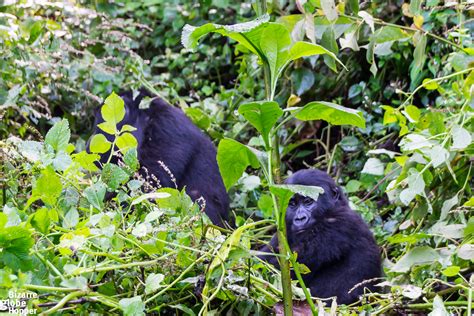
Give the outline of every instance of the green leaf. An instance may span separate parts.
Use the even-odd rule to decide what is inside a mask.
[[[89,145],[89,150],[93,153],[105,153],[110,150],[111,146],[111,144],[106,138],[103,134],[95,134],[92,138]]]
[[[337,54],[339,49],[336,40],[333,26],[329,26],[323,34],[322,37],[321,42],[322,46],[334,54]],[[334,58],[330,56],[325,54],[323,57],[325,63],[329,68],[335,72],[337,71],[335,59]]]
[[[408,187],[401,191],[399,197],[403,204],[407,205],[417,196],[415,195],[420,195],[424,193],[425,187],[425,183],[422,175],[414,168],[410,168],[408,171],[409,176],[405,179],[408,183]]]
[[[427,38],[425,34],[420,33],[419,36],[414,52],[413,62],[411,63],[410,78],[411,78],[413,82],[421,72],[423,68],[426,59],[426,55],[425,50],[426,50]]]
[[[257,169],[259,165],[259,161],[253,151],[246,146],[232,139],[224,138],[219,142],[217,153],[217,160],[220,172],[227,190],[239,180],[246,168],[250,166]]]
[[[383,176],[385,167],[383,163],[380,159],[376,158],[369,158],[364,165],[363,169],[362,169],[361,173],[366,174],[368,174],[378,176]]]
[[[100,129],[108,134],[113,135],[117,132],[116,128],[116,124],[114,122],[108,121],[106,121],[97,125]]]
[[[160,274],[152,273],[147,276],[145,283],[145,293],[148,294],[155,292],[157,289],[163,286],[162,283],[166,277],[162,274]]]
[[[439,86],[437,82],[432,79],[428,78],[424,79],[422,84],[425,89],[430,90],[436,90]]]
[[[67,147],[70,137],[71,133],[70,132],[68,120],[64,119],[54,124],[54,126],[50,129],[46,135],[45,139],[45,143],[51,145],[55,151],[61,151],[59,150],[65,151]]]
[[[202,109],[198,108],[189,107],[184,110],[186,114],[193,122],[195,124],[201,129],[203,130],[207,130],[211,125],[211,120],[210,118]]]
[[[335,0],[320,0],[321,7],[325,16],[326,16],[329,21],[333,21],[337,19],[338,18],[338,14],[335,3]]]
[[[340,60],[330,51],[322,46],[308,42],[298,41],[291,47],[290,52],[290,60],[295,60],[302,57],[314,56],[315,55],[327,54],[334,58],[339,63],[344,66]]]
[[[359,11],[359,0],[345,0],[345,10],[349,13],[353,12],[351,13],[357,14]]]
[[[123,153],[132,148],[136,148],[138,144],[137,140],[131,133],[127,132],[125,132],[116,138],[116,144],[117,146]]]
[[[451,277],[455,276],[459,273],[460,269],[460,267],[458,266],[450,266],[448,267],[442,271],[443,275],[448,276],[446,277]]]
[[[262,35],[257,32],[255,34],[251,34],[250,38],[247,36],[243,36],[238,33],[248,33],[270,20],[269,15],[265,14],[252,21],[231,25],[222,25],[210,23],[197,27],[186,24],[183,29],[181,37],[181,43],[185,48],[194,50],[197,46],[199,40],[204,36],[212,32],[217,32],[225,36],[228,36],[241,44],[254,53],[258,55],[257,51],[255,49],[255,42],[251,41],[256,39],[254,35]]]
[[[32,267],[32,261],[29,252],[34,243],[34,241],[29,230],[25,228],[16,226],[12,226],[0,230],[0,262],[12,269],[14,271],[29,271]]]
[[[39,198],[44,202],[50,205],[54,205],[61,193],[63,187],[61,181],[59,177],[51,168],[47,168],[42,171],[33,188],[32,193],[32,198]]]
[[[260,48],[263,53],[270,68],[272,91],[275,91],[278,78],[283,70],[290,60],[289,57],[289,47],[291,43],[290,33],[284,25],[275,23],[268,23],[267,27],[265,27],[262,33],[260,41]]]
[[[404,111],[403,112],[410,122],[415,123],[419,121],[420,117],[421,114],[420,109],[413,105],[409,105],[407,106],[406,106]]]
[[[416,247],[411,250],[400,258],[396,264],[391,268],[391,271],[396,272],[408,272],[411,268],[413,266],[417,265],[430,264],[438,260],[440,256],[437,251],[428,246],[422,246],[420,247]]]
[[[132,132],[137,130],[138,129],[133,126],[126,124],[124,125],[123,125],[120,131],[120,133],[127,132]]]
[[[430,316],[444,316],[453,315],[447,311],[444,305],[444,303],[442,297],[438,295],[436,295],[433,301],[432,311],[427,315]]]
[[[283,113],[277,102],[271,101],[262,101],[258,102],[254,102],[243,104],[239,107],[238,111],[242,115],[259,131],[263,138],[267,149],[270,145],[269,140],[269,134],[271,130],[274,125],[282,115]]]
[[[293,86],[295,87],[297,96],[300,96],[307,91],[312,87],[315,81],[315,77],[313,71],[309,69],[305,68],[300,68],[294,70],[291,75],[292,76]]]
[[[259,201],[258,199],[258,209],[260,209],[262,213],[264,218],[272,218],[273,210],[273,201],[271,196],[267,194],[262,194],[260,197]]]
[[[32,218],[31,221],[32,226],[42,233],[45,234],[49,233],[50,221],[49,212],[47,208],[41,208],[34,213]]]
[[[120,308],[123,312],[124,316],[143,316],[145,315],[144,311],[146,306],[145,305],[140,296],[134,296],[136,297],[129,298],[125,298],[120,300],[119,303]]]
[[[409,34],[397,27],[387,26],[382,27],[376,30],[373,36],[374,39],[376,44],[381,44],[387,42],[396,41],[404,39],[405,39],[411,36]]]
[[[102,170],[101,176],[101,180],[105,183],[106,183],[108,187],[114,190],[118,189],[120,185],[125,183],[129,178],[129,176],[123,169],[118,166],[114,164],[109,163],[104,166]]]
[[[89,203],[97,209],[99,210],[103,208],[103,201],[105,196],[106,190],[106,185],[102,182],[97,182],[92,185],[84,190],[84,195]]]
[[[125,170],[129,172],[129,174],[132,174],[139,169],[139,163],[137,155],[137,149],[135,148],[131,148],[125,153],[124,158],[124,162],[129,169],[130,170],[127,169]]]
[[[472,138],[470,133],[465,129],[459,126],[455,126],[453,129],[452,134],[452,138],[453,140],[452,145],[450,149],[453,150],[462,150],[464,149],[472,143]]]
[[[145,200],[150,200],[163,199],[171,197],[171,194],[166,192],[154,192],[150,193],[147,193],[140,196],[136,198],[132,201],[131,205],[134,205],[139,204]]]
[[[106,99],[101,109],[101,113],[104,120],[110,124],[116,124],[123,120],[125,114],[125,110],[124,103],[123,99],[113,92],[106,98]]]
[[[323,101],[315,101],[309,103],[302,108],[296,112],[295,117],[300,120],[306,121],[313,120],[324,120],[331,124],[336,125],[351,125],[356,126],[361,128],[365,128],[365,120],[363,116],[362,112],[335,104]]]
[[[95,162],[99,160],[100,156],[96,154],[89,154],[84,151],[79,152],[79,153],[72,155],[73,160],[79,164],[80,166],[86,170],[93,172],[98,170],[97,165],[96,167]]]

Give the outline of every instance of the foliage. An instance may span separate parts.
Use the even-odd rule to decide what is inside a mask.
[[[319,189],[281,185],[281,179],[293,171],[308,166],[327,170],[344,188],[353,206],[371,226],[384,256],[385,288],[364,298],[360,306],[337,306],[337,313],[397,313],[468,314],[472,313],[473,211],[473,56],[469,3],[429,1],[361,2],[351,0],[230,2],[220,0],[195,2],[169,1],[72,3],[22,2],[0,6],[0,109],[2,208],[0,215],[0,298],[13,290],[46,294],[28,302],[29,306],[53,313],[122,312],[127,315],[174,312],[189,314],[207,313],[266,314],[283,298],[282,274],[256,258],[259,246],[268,241],[273,223],[280,232],[288,198],[295,192],[317,197]],[[236,230],[215,228],[185,193],[172,188],[153,188],[139,169],[132,126],[115,129],[123,117],[123,101],[112,92],[145,86],[179,107],[218,144],[217,160],[236,215]],[[101,129],[115,139],[112,143],[99,134],[91,139],[91,154],[83,150],[89,132],[93,109],[104,100]],[[99,155],[110,150],[124,157],[119,164],[107,162],[98,168]],[[293,299],[309,300],[301,283],[291,282]],[[298,265],[295,256],[285,249],[291,268],[302,273],[306,268]],[[324,310],[320,300],[315,306],[295,304],[295,308]],[[335,314],[335,304],[325,312]]]

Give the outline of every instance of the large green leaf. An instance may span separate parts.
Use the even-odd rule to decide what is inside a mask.
[[[212,32],[215,32],[230,37],[238,42],[254,53],[258,54],[254,45],[260,41],[255,41],[257,36],[255,35],[261,35],[261,32],[256,32],[250,35],[252,36],[243,36],[239,33],[247,33],[255,29],[261,25],[269,21],[269,15],[264,15],[252,21],[231,25],[221,25],[212,23],[208,23],[198,27],[196,27],[186,24],[183,29],[181,39],[182,44],[185,48],[192,49],[196,48],[199,40],[204,36]]]
[[[15,271],[21,270],[24,271],[31,269],[32,265],[32,261],[29,255],[29,251],[34,243],[34,240],[31,236],[31,232],[26,228],[15,226],[4,228],[0,231],[0,262],[9,267]]]
[[[92,138],[89,145],[89,148],[92,153],[106,153],[111,148],[111,144],[106,138],[103,134],[97,134],[92,137]]]
[[[372,35],[374,39],[376,44],[381,44],[387,42],[396,41],[400,40],[405,39],[411,36],[410,34],[399,28],[390,26],[384,26],[384,27],[377,29],[373,35]]]
[[[290,33],[284,25],[276,23],[268,23],[268,26],[262,31],[262,35],[260,41],[260,47],[265,57],[270,69],[271,76],[272,92],[275,89],[277,80],[284,68],[290,60],[289,57],[289,50],[291,43]]]
[[[45,143],[50,145],[57,151],[61,151],[59,150],[65,151],[69,141],[71,133],[70,132],[68,120],[64,119],[54,124],[54,126],[50,129],[46,135],[45,139]]]
[[[295,116],[296,118],[304,121],[315,120],[323,120],[333,125],[351,125],[356,126],[361,128],[365,128],[365,120],[361,112],[356,110],[344,107],[333,103],[322,101],[315,101],[307,104],[301,109],[296,112]]]
[[[40,199],[45,203],[50,205],[54,205],[57,201],[61,193],[63,187],[60,178],[50,167],[43,170],[41,174],[34,185],[32,192],[32,196],[29,201]]]
[[[306,42],[297,42],[292,46],[290,33],[287,27],[282,24],[269,22],[269,15],[264,15],[254,20],[249,22],[227,26],[209,23],[198,27],[187,25],[183,28],[182,37],[182,43],[186,48],[195,49],[200,38],[209,33],[214,32],[232,38],[256,55],[269,67],[271,75],[271,86],[272,96],[275,93],[277,81],[285,67],[292,61],[302,57],[323,54],[328,54],[337,61],[342,64],[333,53],[321,46]]]
[[[239,113],[245,117],[261,134],[268,149],[269,143],[269,134],[272,128],[277,121],[281,116],[283,112],[280,108],[277,102],[271,101],[263,101],[259,102],[254,102],[243,104],[239,107]]]
[[[110,124],[116,124],[123,120],[125,115],[125,111],[124,102],[122,98],[113,92],[106,98],[103,106],[101,108],[101,113],[104,120]]]
[[[430,264],[439,259],[440,257],[437,251],[432,248],[428,246],[423,246],[419,247],[416,247],[411,250],[400,258],[398,262],[391,268],[391,271],[396,272],[405,272],[409,271],[412,266],[417,265]]]
[[[224,138],[219,142],[217,153],[217,160],[221,175],[227,190],[238,181],[247,167],[250,166],[254,168],[258,168],[259,162],[253,151],[246,146],[232,139]]]

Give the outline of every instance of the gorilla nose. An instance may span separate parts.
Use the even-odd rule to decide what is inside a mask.
[[[297,226],[301,226],[306,224],[309,220],[309,217],[307,215],[303,214],[301,215],[299,215],[294,218],[294,222]]]

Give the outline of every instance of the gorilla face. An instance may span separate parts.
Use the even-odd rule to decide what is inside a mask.
[[[287,180],[287,184],[301,184],[321,187],[324,191],[317,200],[297,194],[292,197],[289,202],[286,215],[287,229],[294,233],[302,233],[315,227],[319,224],[331,217],[331,213],[343,199],[339,188],[331,178],[325,173],[318,170],[304,170],[296,173]]]

